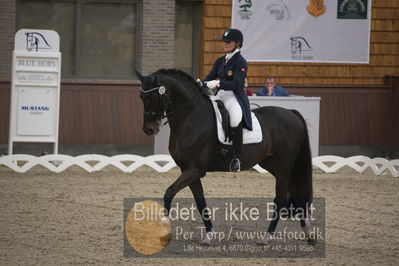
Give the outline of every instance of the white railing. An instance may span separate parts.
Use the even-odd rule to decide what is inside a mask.
[[[80,167],[89,172],[101,171],[104,167],[111,165],[126,173],[130,173],[144,165],[148,166],[158,172],[167,172],[176,166],[174,160],[168,155],[155,155],[144,157],[136,155],[118,155],[110,157],[102,155],[91,154],[74,157],[66,155],[47,155],[38,157],[30,155],[18,154],[0,157],[0,166],[3,165],[19,173],[24,173],[28,171],[32,168],[39,165],[48,169],[49,171],[59,173],[70,167],[75,165]],[[347,165],[359,173],[363,173],[367,168],[371,169],[375,175],[380,175],[388,173],[395,177],[399,177],[399,159],[393,160],[387,160],[383,158],[377,158],[371,159],[364,156],[356,156],[345,158],[337,156],[321,156],[313,158],[313,166],[320,169],[326,173],[335,173],[343,167]],[[257,171],[263,173],[268,172],[258,165],[252,167]]]

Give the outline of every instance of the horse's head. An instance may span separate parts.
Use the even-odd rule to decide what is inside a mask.
[[[27,32],[25,33],[26,37],[26,44],[27,42],[26,47],[29,52],[30,51],[34,49],[34,40],[33,33],[29,32]]]
[[[159,81],[157,76],[154,74],[147,76],[143,76],[136,70],[137,77],[141,80],[142,86],[140,93],[140,97],[144,105],[144,118],[143,131],[148,135],[153,135],[158,133],[161,121],[165,116],[166,111],[168,103],[165,86],[162,86]]]

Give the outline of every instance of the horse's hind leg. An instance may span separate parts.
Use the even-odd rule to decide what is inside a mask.
[[[300,224],[304,232],[307,239],[308,244],[311,245],[315,245],[316,243],[316,237],[314,234],[312,237],[312,227],[309,221],[308,217],[307,217],[303,219],[300,219]]]
[[[311,210],[310,205],[312,201],[313,195],[312,189],[313,185],[312,178],[312,166],[310,152],[308,145],[305,139],[305,143],[303,144],[295,162],[291,175],[289,184],[288,189],[289,196],[292,201],[293,206],[300,215],[300,224],[304,232],[307,239],[308,244],[313,245],[316,243],[316,237],[312,231],[312,227],[309,219],[312,219],[312,216],[309,216]]]
[[[290,200],[291,200],[290,205],[291,203],[293,208],[294,207],[297,213],[297,217],[300,221],[300,225],[302,229],[305,234],[307,241],[309,245],[315,245],[316,241],[316,237],[312,235],[312,227],[308,217],[310,209],[308,205],[309,203],[303,196],[299,195],[294,192],[294,189],[290,188],[290,187],[295,186],[295,183],[289,187]]]
[[[273,216],[266,233],[264,237],[259,241],[256,243],[261,244],[268,244],[272,239],[277,226],[278,222],[280,218],[280,213],[282,208],[287,206],[287,197],[288,199],[287,190],[287,182],[288,178],[286,176],[288,175],[280,175],[276,180],[276,195],[274,199],[274,209]]]
[[[298,195],[293,194],[292,197],[293,201],[292,202],[294,209],[295,207],[298,212],[299,210],[300,225],[302,229],[305,234],[307,241],[309,245],[315,245],[316,241],[316,237],[312,231],[312,226],[309,220],[309,213],[310,209],[308,205],[309,203],[306,199]],[[289,191],[293,191],[290,188]]]
[[[258,241],[258,244],[268,244],[272,239],[278,223],[280,218],[280,212],[283,207],[287,207],[288,203],[288,189],[290,174],[294,164],[293,160],[284,160],[284,156],[275,156],[274,158],[270,157],[267,158],[258,165],[266,169],[275,176],[276,180],[275,191],[276,194],[274,200],[274,210],[272,219],[268,227],[265,237]]]
[[[277,226],[280,216],[281,209],[287,205],[287,182],[287,178],[283,178],[279,177],[281,178],[276,178],[276,195],[274,199],[275,209],[275,210],[273,214],[272,220],[269,226],[267,231],[269,234],[273,234]]]

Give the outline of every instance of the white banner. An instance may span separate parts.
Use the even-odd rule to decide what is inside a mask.
[[[371,0],[233,0],[232,9],[232,27],[240,29],[244,35],[244,44],[241,52],[249,62],[314,62],[339,63],[369,63]]]

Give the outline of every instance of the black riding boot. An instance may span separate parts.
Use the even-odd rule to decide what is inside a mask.
[[[230,164],[230,171],[232,172],[236,172],[240,171],[240,164],[241,164],[240,160],[241,148],[243,139],[242,132],[242,124],[240,123],[238,127],[232,128],[231,127],[232,133],[232,139],[233,145],[234,157]]]

